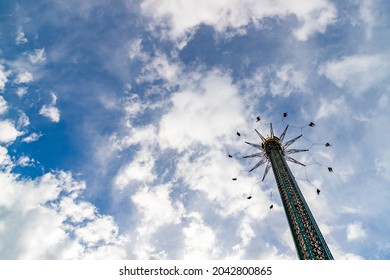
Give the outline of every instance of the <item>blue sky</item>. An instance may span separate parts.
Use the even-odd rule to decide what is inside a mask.
[[[254,152],[244,141],[257,142],[255,127],[266,135],[271,121],[278,136],[289,123],[286,141],[302,133],[304,137],[291,147],[311,150],[294,157],[308,166],[290,165],[335,259],[390,259],[389,184],[390,180],[389,109],[389,3],[385,1],[348,0],[278,1],[231,0],[211,1],[158,0],[82,1],[1,1],[0,9],[0,259],[296,259],[296,253],[272,173],[261,183],[264,167],[248,172],[256,162],[250,159],[243,160],[240,155]],[[317,124],[314,128],[307,126],[311,121]],[[326,171],[332,165],[334,172]]]

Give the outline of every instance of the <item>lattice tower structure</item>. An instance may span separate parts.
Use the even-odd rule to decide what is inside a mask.
[[[278,137],[274,136],[265,139],[261,145],[272,167],[286,215],[298,255],[299,259],[328,260],[334,259],[319,228],[289,167],[286,162],[284,152]]]

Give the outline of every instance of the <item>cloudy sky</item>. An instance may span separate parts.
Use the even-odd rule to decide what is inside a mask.
[[[297,259],[296,253],[272,172],[262,181],[264,166],[248,173],[257,160],[241,158],[257,151],[244,141],[259,142],[255,128],[267,136],[271,121],[278,136],[289,123],[286,140],[304,134],[292,147],[309,151],[294,156],[307,166],[290,165],[335,259],[390,259],[390,160],[389,97],[390,59],[389,0],[310,1],[226,0],[68,0],[0,1],[0,259]]]

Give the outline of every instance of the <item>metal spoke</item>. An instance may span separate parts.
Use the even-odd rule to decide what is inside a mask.
[[[296,153],[310,151],[307,149],[291,149],[286,151],[285,150],[285,154],[292,154]]]
[[[283,142],[286,132],[289,126],[290,125],[287,125],[280,137],[280,142]]]
[[[265,154],[262,153],[255,153],[255,154],[244,156],[242,157],[244,158],[248,158],[261,157]]]
[[[271,165],[269,161],[268,161],[267,165],[265,169],[264,175],[263,176],[262,180],[263,182],[265,178],[269,171],[271,167]]]
[[[291,162],[295,163],[299,165],[306,166],[306,165],[288,156],[285,156],[286,160],[290,161]]]
[[[256,132],[263,142],[266,140],[259,132],[255,129]]]
[[[261,160],[250,170],[248,171],[250,172],[257,168],[261,165],[265,163],[266,161],[267,163],[267,158],[264,158]]]
[[[283,148],[285,149],[295,142],[295,141],[301,137],[302,137],[302,134],[298,136],[293,139],[290,140],[284,144]]]
[[[245,141],[245,143],[261,150],[262,150],[262,146],[258,144],[255,144],[248,142]]]

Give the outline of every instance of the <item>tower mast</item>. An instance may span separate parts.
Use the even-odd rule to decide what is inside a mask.
[[[265,139],[256,129],[256,132],[262,141],[261,146],[247,142],[246,143],[262,150],[263,152],[244,157],[262,157],[261,161],[254,167],[251,171],[267,161],[267,165],[263,179],[264,180],[270,166],[272,168],[285,211],[286,215],[295,245],[299,259],[328,260],[334,259],[320,230],[288,165],[286,160],[302,165],[304,165],[286,154],[301,152],[308,150],[299,150],[295,149],[287,150],[290,145],[303,135],[301,135],[287,142],[283,146],[282,142],[288,127],[287,127],[279,138],[275,136],[271,125],[271,136]]]

